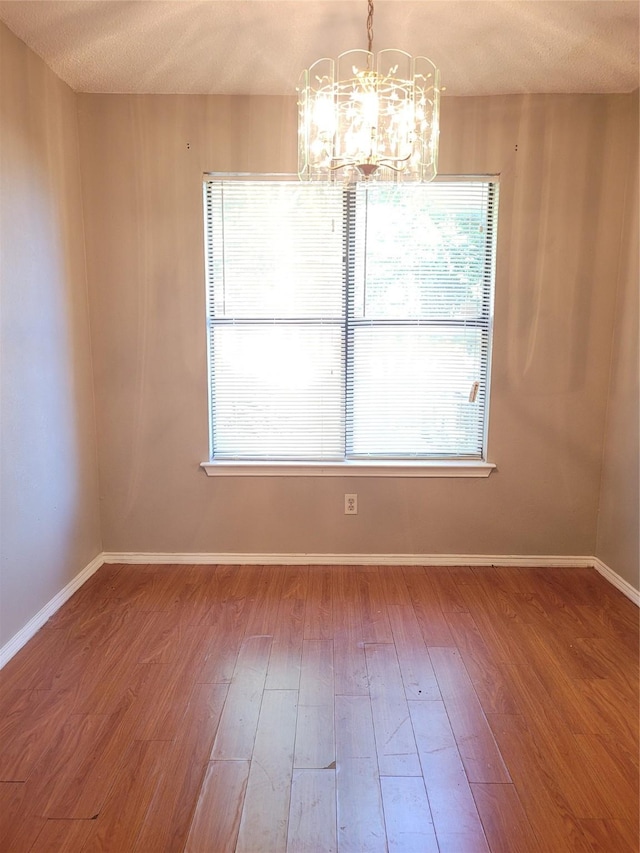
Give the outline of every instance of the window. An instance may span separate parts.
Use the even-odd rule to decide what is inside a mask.
[[[211,460],[217,462],[430,464],[445,461],[482,461],[485,457],[498,185],[494,180],[476,178],[440,181],[430,184],[358,184],[348,187],[283,180],[207,178],[204,185],[210,397]]]

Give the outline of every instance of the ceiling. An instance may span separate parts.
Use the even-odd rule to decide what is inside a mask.
[[[319,58],[366,46],[366,0],[172,0],[0,0],[0,19],[77,92],[120,93],[293,94],[300,71]],[[439,66],[447,95],[478,95],[520,93],[564,93],[631,92],[638,87],[638,44],[639,4],[633,0],[425,0],[377,0],[374,17],[374,50],[392,47],[427,56]]]

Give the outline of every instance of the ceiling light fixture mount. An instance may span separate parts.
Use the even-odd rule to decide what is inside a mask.
[[[373,0],[368,0],[367,33],[368,49],[346,51],[335,60],[323,57],[302,72],[298,86],[298,172],[301,180],[390,181],[407,181],[428,182],[435,178],[437,171],[440,88],[439,71],[431,60],[421,56],[413,57],[402,50],[388,49],[373,53]]]

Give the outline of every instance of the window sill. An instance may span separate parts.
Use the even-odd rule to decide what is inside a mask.
[[[441,478],[487,478],[496,467],[494,463],[466,460],[462,461],[403,462],[383,461],[317,462],[251,462],[229,461],[203,462],[201,466],[208,476],[288,476],[377,477],[422,478],[436,477]]]

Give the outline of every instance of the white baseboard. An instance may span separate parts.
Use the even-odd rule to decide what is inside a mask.
[[[0,649],[0,669],[25,645],[46,622],[104,563],[103,555],[99,554],[83,569],[59,592],[19,631]]]
[[[603,562],[594,556],[592,565],[601,575],[633,602],[640,607],[640,591],[635,589],[629,582],[624,579]]]
[[[463,555],[385,554],[328,554],[298,553],[294,554],[222,553],[107,552],[98,555],[62,590],[53,598],[16,634],[0,650],[0,669],[13,657],[44,624],[102,564],[126,564],[251,565],[391,565],[450,566],[497,566],[574,568],[592,567],[635,604],[640,607],[640,592],[596,557],[583,556]]]
[[[287,553],[273,554],[247,553],[167,553],[107,552],[102,555],[104,563],[142,564],[239,565],[344,565],[458,566],[573,567],[594,567],[594,557],[564,556],[465,555],[385,554],[343,554]]]

